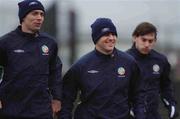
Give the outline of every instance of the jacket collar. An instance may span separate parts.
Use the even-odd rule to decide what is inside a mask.
[[[137,48],[136,48],[134,44],[131,48],[135,53],[138,57],[140,57],[145,58],[151,55],[151,51],[147,54],[143,54],[139,52]]]
[[[15,32],[16,30],[18,34],[19,33],[21,35],[25,37],[33,38],[39,36],[39,32],[32,34],[34,33],[29,33],[23,32],[21,28],[23,28],[19,25],[16,29]]]
[[[115,47],[112,53],[107,55],[102,53],[96,49],[95,48],[95,53],[100,57],[104,58],[108,59],[106,58],[110,59],[108,58],[114,58],[117,54],[117,49]]]

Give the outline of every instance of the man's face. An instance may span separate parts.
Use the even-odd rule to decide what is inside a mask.
[[[112,33],[108,33],[104,35],[98,40],[98,42],[96,44],[96,49],[104,54],[111,54],[112,53],[116,43],[117,38],[116,35],[115,35]]]
[[[135,46],[138,50],[140,53],[144,54],[148,54],[151,50],[151,48],[152,50],[154,46],[156,41],[155,37],[155,33],[151,33],[141,36],[136,37],[135,35],[133,38],[133,40],[135,44]]]
[[[25,16],[25,18],[23,20],[22,24],[22,28],[23,32],[32,33],[34,33],[38,31],[38,29],[39,31],[44,20],[44,12],[41,10],[34,10],[30,12]]]

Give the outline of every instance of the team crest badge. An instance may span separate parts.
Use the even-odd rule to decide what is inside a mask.
[[[125,69],[123,67],[119,67],[118,70],[119,77],[125,77]]]
[[[45,45],[44,45],[40,48],[42,48],[43,55],[49,55],[49,48]]]
[[[153,73],[158,74],[159,74],[159,72],[160,68],[158,64],[154,64],[153,67]]]

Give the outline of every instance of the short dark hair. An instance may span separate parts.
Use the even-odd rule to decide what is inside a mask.
[[[155,33],[155,40],[157,37],[157,31],[156,27],[152,24],[148,22],[143,22],[139,24],[135,29],[132,34],[132,36],[136,36],[136,37],[151,33]]]

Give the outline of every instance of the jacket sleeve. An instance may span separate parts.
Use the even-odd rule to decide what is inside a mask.
[[[5,45],[0,38],[0,64],[1,66],[5,66],[6,65],[7,57],[6,56]]]
[[[74,103],[77,96],[78,90],[78,76],[77,69],[74,68],[76,67],[71,67],[68,72],[64,75],[63,80],[63,96],[62,105],[62,109],[59,116],[60,118],[58,119],[72,119],[72,111],[74,107]]]
[[[133,72],[131,77],[129,93],[130,92],[129,96],[130,98],[131,109],[132,109],[135,115],[135,119],[145,119],[146,114],[145,113],[145,105],[144,101],[145,103],[144,99],[146,99],[142,96],[144,96],[142,89],[141,81],[140,70],[136,62],[135,61],[132,65],[132,72]]]
[[[3,66],[3,67],[6,66],[7,62],[6,64],[7,58],[6,52],[5,48],[6,50],[5,46],[6,46],[3,41],[5,41],[0,38],[0,68],[1,68],[0,71],[1,69],[0,74],[0,78],[3,78],[1,77],[2,75],[2,67],[1,66]],[[0,89],[0,101],[2,99],[4,94],[2,89]]]
[[[50,72],[49,79],[49,83],[48,81],[49,85],[50,92],[51,94],[53,99],[61,100],[62,90],[62,80],[61,76],[62,70],[62,64],[60,59],[57,55],[57,46],[56,46],[53,54],[50,59],[49,68]]]
[[[173,87],[172,82],[169,76],[170,74],[170,65],[167,59],[168,58],[165,58],[163,72],[161,76],[160,84],[161,88],[161,98],[167,100],[170,105],[174,105],[175,107],[176,103],[174,94],[174,90]]]

